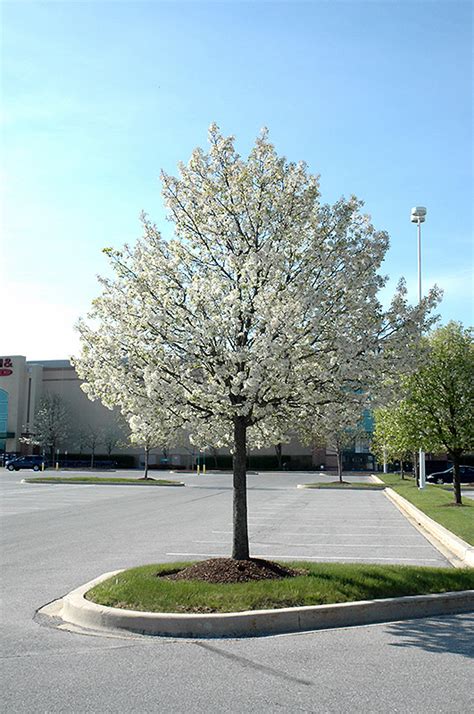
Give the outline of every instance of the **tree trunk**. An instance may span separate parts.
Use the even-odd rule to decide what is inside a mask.
[[[233,543],[232,558],[240,560],[249,560],[249,546],[247,516],[246,459],[246,433],[247,427],[245,417],[239,416],[234,418],[234,444],[233,467]]]
[[[90,468],[93,469],[94,467],[94,463],[95,449],[93,446],[91,453],[91,463]]]
[[[415,481],[417,485],[419,484],[418,475],[418,465],[417,456],[416,452],[413,452],[412,456],[413,460],[413,470]]]
[[[343,477],[342,454],[342,450],[337,449],[339,450],[336,451],[337,455],[337,462],[338,472],[339,482],[343,483]]]
[[[404,468],[403,459],[404,458],[400,457],[400,475],[402,480],[404,480]]]
[[[275,445],[275,449],[277,458],[277,464],[278,470],[282,470],[282,445],[283,444],[279,443]]]
[[[146,479],[148,478],[149,458],[149,453],[150,449],[149,447],[145,447],[144,451],[145,455],[144,469],[144,473],[143,478]]]
[[[456,453],[457,454],[451,453],[450,455],[453,461],[453,482],[454,496],[454,500],[457,505],[462,505],[461,491],[460,478],[460,454]]]

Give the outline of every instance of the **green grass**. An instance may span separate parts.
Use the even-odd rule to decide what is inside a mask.
[[[474,546],[474,500],[467,498],[463,498],[463,506],[453,506],[454,500],[453,492],[440,485],[427,485],[425,489],[419,491],[413,478],[402,480],[398,474],[377,474],[385,483],[431,518],[445,527],[470,544]]]
[[[96,586],[86,594],[86,598],[100,605],[150,612],[235,612],[239,611],[315,605],[473,589],[474,585],[474,569],[457,569],[378,565],[292,562],[284,565],[305,570],[306,575],[278,580],[267,580],[233,584],[213,584],[197,581],[175,581],[159,578],[155,574],[183,568],[191,563],[152,564],[127,570]]]
[[[180,482],[162,479],[154,480],[142,480],[126,478],[112,477],[105,478],[89,476],[79,476],[66,478],[58,477],[31,477],[23,479],[28,483],[55,484],[89,484],[112,485],[158,486],[180,486],[185,485]]]
[[[338,482],[312,483],[303,485],[305,488],[318,489],[335,489],[348,490],[352,489],[359,490],[357,489],[374,490],[383,490],[386,486],[383,484],[360,482],[344,482],[342,483]]]

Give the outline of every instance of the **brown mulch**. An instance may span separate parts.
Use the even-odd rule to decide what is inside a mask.
[[[199,562],[177,572],[160,572],[158,576],[173,580],[197,580],[212,583],[238,583],[269,579],[279,579],[301,575],[300,571],[286,567],[274,562],[256,558],[251,558],[247,560],[238,560],[230,558],[216,558]]]

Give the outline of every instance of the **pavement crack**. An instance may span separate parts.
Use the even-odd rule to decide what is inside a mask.
[[[291,676],[280,670],[257,663],[252,660],[242,656],[230,653],[208,643],[200,642],[194,642],[195,646],[200,647],[237,663],[245,667],[250,668],[292,683],[295,683],[307,686],[311,686],[315,683],[311,681]]]

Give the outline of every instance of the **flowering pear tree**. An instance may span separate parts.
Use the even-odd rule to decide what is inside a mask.
[[[168,448],[171,438],[174,445],[178,444],[178,433],[177,431],[170,434],[166,427],[167,422],[159,412],[150,410],[150,399],[147,403],[143,404],[141,408],[137,409],[138,413],[133,415],[129,415],[130,437],[130,442],[134,445],[141,446],[144,451],[144,468],[143,479],[148,479],[149,461],[149,456],[151,449],[160,448],[164,451]]]
[[[156,226],[143,214],[143,237],[132,247],[106,250],[116,277],[102,280],[103,294],[94,301],[89,322],[79,323],[84,349],[76,364],[89,395],[132,414],[135,390],[157,404],[170,437],[184,427],[196,446],[230,447],[233,453],[233,559],[249,559],[246,481],[246,449],[283,442],[293,424],[322,404],[331,403],[334,392],[364,390],[376,374],[389,373],[429,321],[427,315],[439,296],[433,292],[413,309],[406,302],[406,290],[402,282],[388,311],[384,312],[376,295],[386,282],[378,272],[388,247],[387,233],[375,230],[357,198],[340,199],[332,206],[321,204],[318,179],[309,174],[304,163],[293,164],[277,154],[263,130],[246,161],[237,154],[233,138],[223,137],[214,124],[209,131],[210,151],[194,150],[188,164],[180,164],[177,178],[162,172],[163,194],[176,237],[165,241]]]
[[[55,453],[60,445],[64,443],[68,437],[70,430],[70,414],[68,406],[59,395],[49,393],[45,393],[41,398],[34,416],[33,439],[30,443],[40,444],[44,453],[47,449],[52,463],[54,460]]]

